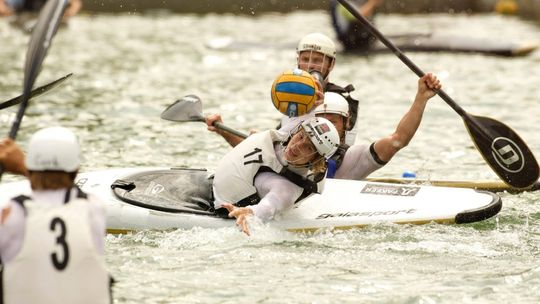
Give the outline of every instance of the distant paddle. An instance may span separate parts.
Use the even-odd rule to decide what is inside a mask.
[[[202,101],[198,96],[194,95],[187,95],[178,100],[169,106],[162,112],[161,117],[163,119],[178,122],[192,122],[194,121],[205,122],[205,119],[202,113]],[[243,133],[226,126],[216,121],[213,125],[217,128],[228,132],[235,135],[244,138],[248,136]]]
[[[472,140],[484,159],[499,177],[506,183],[511,186],[518,188],[526,188],[534,185],[540,175],[540,168],[533,154],[525,143],[516,132],[506,125],[494,119],[487,117],[476,116],[469,114],[442,90],[439,90],[435,92],[451,107],[461,116]],[[402,52],[357,11],[355,7],[346,0],[338,0],[352,15],[387,47],[418,76],[422,77],[425,73],[418,67]]]
[[[73,73],[70,73],[56,80],[44,85],[32,90],[30,93],[30,95],[29,99],[31,99],[39,96],[45,93],[58,86],[73,75]],[[19,96],[11,99],[4,102],[0,103],[0,110],[10,107],[17,104],[21,103],[23,98],[23,95],[19,95]]]
[[[23,92],[20,106],[8,136],[12,139],[15,140],[31,95],[32,88],[38,74],[47,51],[51,44],[54,35],[62,18],[68,0],[49,0],[42,9],[39,14],[37,22],[32,32],[26,57],[24,73]],[[0,180],[3,173],[3,168],[0,168]]]

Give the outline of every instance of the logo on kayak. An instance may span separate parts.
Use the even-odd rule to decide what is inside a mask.
[[[515,173],[519,172],[523,169],[525,164],[524,161],[523,153],[517,144],[508,138],[504,137],[498,137],[493,140],[491,147],[493,156],[498,165],[503,169],[508,172]]]
[[[392,216],[399,215],[412,214],[416,212],[416,209],[405,209],[403,210],[397,210],[377,211],[355,212],[334,213],[332,214],[327,213],[318,215],[315,219],[339,218],[352,217],[375,217]]]
[[[75,181],[75,185],[80,188],[81,188],[85,185],[88,180],[87,178],[81,178]]]
[[[152,181],[153,182],[150,182],[144,193],[147,195],[156,195],[164,191],[165,189],[165,187],[163,185],[156,183]]]
[[[366,184],[360,193],[374,194],[381,195],[404,196],[415,196],[421,188],[419,187],[409,186],[387,185],[370,184]]]

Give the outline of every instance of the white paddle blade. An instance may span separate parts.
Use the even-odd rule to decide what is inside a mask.
[[[163,119],[171,121],[179,122],[200,121],[204,121],[204,117],[202,114],[202,104],[201,100],[198,96],[194,95],[188,95],[178,100],[166,108],[162,113],[160,117]]]

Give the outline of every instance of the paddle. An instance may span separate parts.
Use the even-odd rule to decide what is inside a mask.
[[[56,80],[44,85],[32,90],[30,93],[30,95],[29,99],[40,96],[41,95],[58,86],[62,83],[67,79],[73,75],[73,73],[70,73]],[[0,110],[10,107],[17,104],[21,103],[22,99],[23,99],[23,95],[19,95],[19,96],[11,99],[7,101],[0,103]]]
[[[509,185],[518,188],[526,188],[532,186],[538,179],[540,175],[540,168],[533,154],[516,132],[506,125],[494,119],[488,117],[476,116],[469,114],[442,90],[436,90],[436,93],[453,109],[461,116],[470,135],[477,149],[488,164],[501,179]],[[418,67],[402,52],[357,11],[355,7],[346,0],[338,0],[349,12],[357,18],[359,22],[386,46],[404,63],[418,76],[421,77],[426,74]]]
[[[8,136],[12,139],[15,140],[31,95],[31,91],[36,78],[39,73],[41,65],[43,61],[48,49],[51,45],[52,39],[62,18],[65,9],[67,5],[67,0],[49,0],[42,9],[39,14],[37,22],[32,32],[26,57],[24,73],[23,92],[20,106]],[[0,167],[0,180],[4,169]]]
[[[176,101],[172,104],[167,107],[161,114],[161,118],[166,120],[178,122],[190,122],[195,121],[206,122],[204,117],[202,113],[202,100],[198,96],[194,95],[187,95]],[[214,122],[213,126],[220,129],[228,132],[235,135],[244,138],[248,136],[243,133],[226,126],[218,122]]]
[[[398,184],[407,184],[411,183],[422,184],[428,184],[445,187],[453,187],[470,188],[494,192],[507,191],[513,193],[517,193],[516,188],[500,182],[486,181],[445,181],[397,179],[387,178],[367,178],[366,181],[391,183]],[[205,122],[204,118],[202,114],[202,103],[199,97],[192,95],[188,95],[177,101],[165,109],[161,115],[161,118],[172,121],[181,122],[200,121]],[[216,127],[226,130],[243,138],[246,138],[246,135],[220,124]],[[540,182],[537,182],[527,189],[533,191],[540,190]]]

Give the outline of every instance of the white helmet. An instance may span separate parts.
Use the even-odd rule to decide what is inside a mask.
[[[74,172],[79,168],[80,162],[80,149],[76,135],[68,129],[61,127],[50,127],[38,131],[31,137],[28,148],[28,152],[25,163],[28,170],[33,171],[57,171]]]
[[[326,159],[329,159],[337,150],[339,146],[340,142],[340,138],[337,130],[335,126],[328,120],[324,118],[314,117],[305,121],[301,125],[304,130],[309,137],[311,141],[317,149],[318,153]]]
[[[336,48],[334,42],[330,38],[323,34],[319,33],[312,33],[303,37],[299,42],[297,48],[297,53],[305,51],[309,51],[318,52],[335,59],[336,55]]]
[[[345,117],[349,117],[349,105],[346,99],[341,95],[337,93],[333,92],[325,92],[324,95],[324,103],[318,106],[314,111],[314,115],[327,113],[332,114],[337,114]]]

